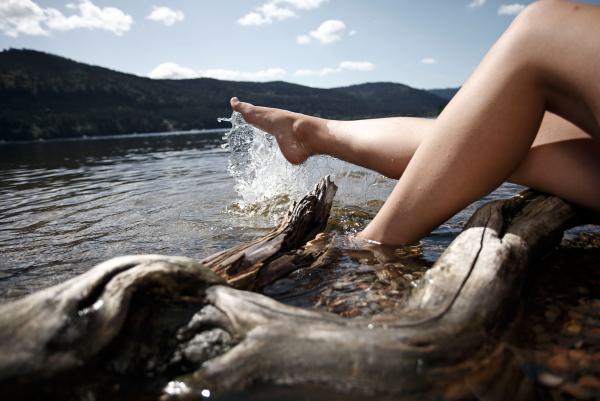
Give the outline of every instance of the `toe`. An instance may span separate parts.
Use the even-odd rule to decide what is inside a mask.
[[[263,129],[262,124],[262,120],[260,111],[262,108],[254,106],[254,105],[246,102],[242,102],[237,99],[237,97],[233,97],[230,102],[233,110],[242,114],[242,116],[246,122],[256,126]]]
[[[233,110],[241,113],[244,115],[249,114],[253,106],[249,103],[238,101],[240,100],[236,97],[232,97],[230,101],[231,106]]]

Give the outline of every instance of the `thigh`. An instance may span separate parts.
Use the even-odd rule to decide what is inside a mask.
[[[534,141],[531,146],[532,149],[548,144],[579,139],[583,139],[592,140],[591,135],[569,121],[551,112],[546,112],[544,116],[538,132]]]
[[[600,213],[600,141],[593,139],[585,132],[563,118],[550,113],[546,113],[537,136],[527,156],[515,171],[511,174],[509,181],[532,187],[553,194]]]
[[[534,60],[539,73],[540,83],[545,93],[547,109],[567,119],[597,139],[600,139],[600,81],[597,76],[600,69],[600,6],[583,4],[562,0],[545,0],[528,7],[519,18],[525,18],[531,26],[531,30],[528,50],[535,54]]]

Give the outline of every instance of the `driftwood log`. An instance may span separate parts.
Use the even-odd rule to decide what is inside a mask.
[[[519,374],[501,341],[514,319],[529,265],[559,242],[564,230],[581,222],[576,208],[555,197],[528,191],[509,200],[490,202],[476,211],[464,229],[407,296],[400,311],[371,318],[346,319],[330,313],[287,306],[260,294],[240,289],[258,289],[297,268],[330,263],[326,247],[303,246],[325,227],[336,186],[327,179],[293,207],[280,227],[264,237],[198,262],[187,258],[148,255],[114,258],[67,282],[0,306],[0,391],[6,399],[201,399],[209,395],[226,398],[252,386],[254,395],[278,399],[331,399],[334,393],[345,399],[363,399],[367,394],[382,399],[468,399],[475,393],[479,399],[529,399],[531,388],[515,385],[515,375]],[[498,388],[505,390],[509,382],[511,394],[498,396]]]

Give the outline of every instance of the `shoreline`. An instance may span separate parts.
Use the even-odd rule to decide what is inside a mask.
[[[43,138],[32,140],[6,140],[0,139],[0,146],[4,145],[21,144],[46,143],[49,142],[55,143],[56,142],[91,141],[109,139],[120,139],[135,138],[152,137],[169,136],[186,135],[209,134],[215,134],[224,133],[230,130],[230,128],[213,128],[209,129],[196,129],[184,131],[176,131],[154,132],[140,133],[118,134],[68,137],[44,139]]]

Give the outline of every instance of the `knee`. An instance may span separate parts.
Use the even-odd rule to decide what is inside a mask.
[[[515,19],[510,29],[521,35],[521,38],[533,38],[539,40],[547,37],[553,33],[559,32],[559,27],[565,12],[572,8],[578,8],[577,4],[568,0],[539,0],[527,6]]]
[[[564,11],[568,8],[576,4],[567,0],[540,0],[528,6],[516,17],[504,36],[504,40],[516,60],[520,60],[529,64],[533,61],[544,57],[544,53],[550,49],[557,36],[561,34],[561,20],[564,15]]]

